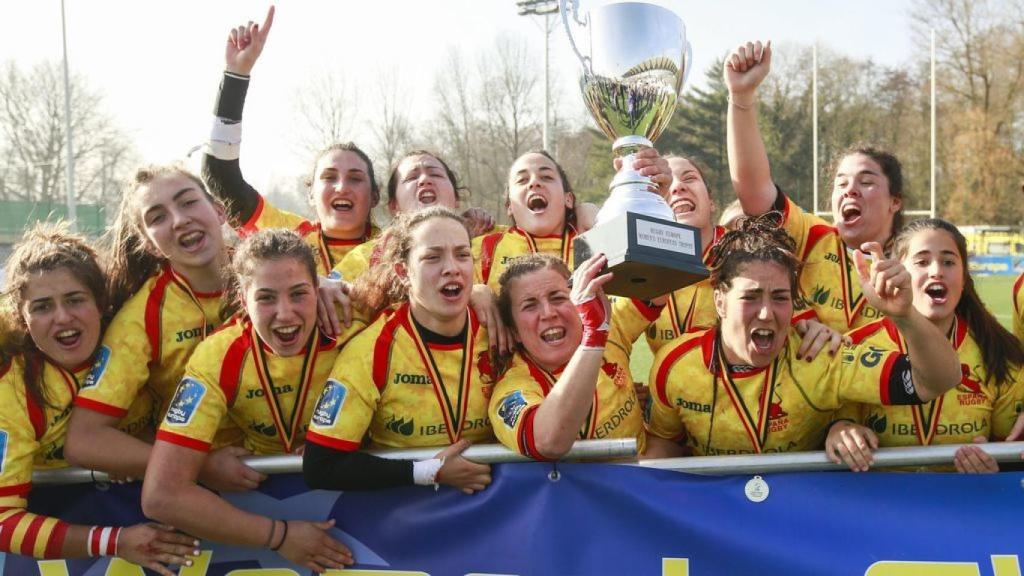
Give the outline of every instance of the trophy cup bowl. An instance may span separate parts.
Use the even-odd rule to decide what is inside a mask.
[[[633,154],[653,143],[669,123],[688,73],[691,55],[684,22],[674,11],[657,4],[635,1],[609,3],[589,9],[581,21],[578,0],[560,0],[561,15],[572,46],[583,67],[580,84],[585,105],[600,129],[613,141],[613,153],[624,161],[610,184],[611,193],[598,214],[594,228],[576,239],[574,246],[575,263],[580,264],[595,253],[604,253],[615,278],[604,287],[608,294],[649,299],[702,280],[708,273],[702,261],[699,229],[675,222],[672,210],[660,195],[650,191],[651,180],[632,169]],[[581,31],[582,47],[573,33],[574,26]]]

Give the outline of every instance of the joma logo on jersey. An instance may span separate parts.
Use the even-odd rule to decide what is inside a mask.
[[[176,334],[175,342],[179,343],[191,339],[203,336],[204,330],[203,326],[178,331]],[[211,331],[215,328],[211,325],[207,325],[205,328],[206,331]]]
[[[678,407],[689,410],[702,413],[711,413],[711,404],[704,404],[687,400],[681,398],[677,398],[674,404]]]
[[[334,379],[328,379],[327,383],[314,409],[311,421],[314,425],[324,427],[330,427],[334,425],[347,396],[347,386]]]
[[[111,354],[111,349],[107,346],[103,344],[97,352],[95,362],[90,372],[82,385],[82,389],[91,388],[99,384],[106,370]]]
[[[393,381],[393,384],[417,384],[424,385],[431,384],[431,380],[428,375],[418,374],[409,374],[397,372]]]
[[[292,392],[294,389],[290,383],[282,386],[273,386],[273,390],[274,394],[282,394]],[[261,388],[257,389],[249,389],[246,394],[246,399],[252,399],[256,397],[265,397],[265,391]]]
[[[180,382],[165,416],[165,422],[170,425],[181,426],[189,424],[206,392],[206,385],[194,379],[186,377]]]

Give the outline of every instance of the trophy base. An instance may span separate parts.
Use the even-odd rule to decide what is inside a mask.
[[[709,273],[703,262],[699,230],[690,226],[627,211],[577,237],[574,242],[574,261],[577,266],[596,253],[604,253],[608,259],[606,270],[614,273],[614,278],[604,286],[605,293],[611,295],[649,300],[708,278]]]

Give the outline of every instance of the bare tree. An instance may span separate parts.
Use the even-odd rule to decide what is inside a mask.
[[[377,174],[384,174],[400,155],[411,147],[413,140],[413,128],[406,111],[409,105],[407,93],[403,93],[393,70],[387,73],[378,75],[375,86],[373,107],[376,111],[370,123],[373,142],[372,147],[373,157],[377,165]]]
[[[358,113],[357,99],[354,92],[337,72],[326,70],[313,75],[313,79],[305,83],[296,90],[294,114],[296,119],[294,135],[296,150],[305,156],[310,156],[332,144],[351,140],[354,121]]]
[[[66,139],[64,119],[64,97],[63,74],[59,65],[54,63],[40,63],[28,71],[21,70],[13,61],[7,61],[0,70],[0,147],[4,160],[0,175],[0,199],[30,201],[62,201],[65,196]],[[76,173],[76,195],[80,201],[106,202],[117,195],[117,183],[134,159],[134,147],[126,136],[103,110],[102,96],[77,75],[71,78],[71,129],[75,139],[74,158]]]

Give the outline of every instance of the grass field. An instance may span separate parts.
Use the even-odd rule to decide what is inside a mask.
[[[975,278],[976,287],[982,300],[1005,327],[1012,330],[1012,319],[1013,309],[1011,292],[1015,276],[980,276]],[[637,342],[631,355],[631,369],[634,380],[640,382],[647,382],[653,357],[645,337],[641,337]]]

